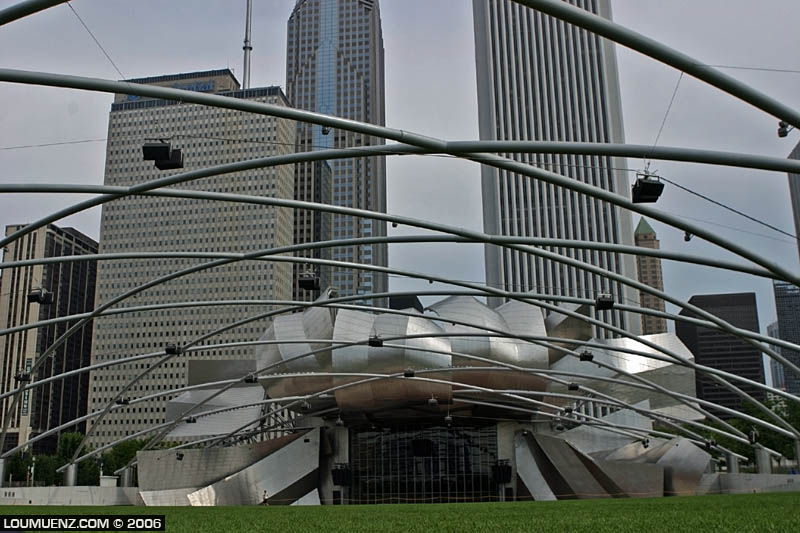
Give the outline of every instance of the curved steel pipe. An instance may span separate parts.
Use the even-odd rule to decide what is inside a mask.
[[[736,330],[731,325],[696,307],[669,296],[648,286],[570,258],[526,246],[508,245],[508,247],[549,258],[555,261],[571,265],[615,280],[656,296],[697,314],[705,317],[732,334],[736,334]],[[240,201],[290,207],[299,207],[339,212],[343,209],[349,213],[357,211],[357,216],[363,215],[363,211],[344,208],[335,208],[314,203],[269,199],[256,199],[246,196],[217,193],[214,197],[228,201]],[[367,212],[376,217],[404,223],[415,226],[441,231],[448,231],[453,234],[463,234],[466,230],[428,223],[421,221],[377,213]],[[226,264],[225,259],[187,269],[164,277],[160,281],[168,281],[177,277],[205,268]],[[757,347],[792,370],[800,372],[792,363],[779,354],[768,348],[758,345]],[[244,259],[298,249],[298,247],[285,247],[267,251],[250,253],[242,257]],[[159,283],[158,279],[117,297],[118,301]],[[493,242],[490,236],[476,232],[466,232],[476,235],[485,242]],[[207,197],[209,193],[185,192],[195,197]],[[440,279],[442,281],[473,288],[472,284],[462,284]],[[616,333],[626,336],[631,336],[626,332],[611,329]],[[366,268],[366,265],[358,266],[350,265],[350,268]],[[299,245],[310,248],[315,244]],[[425,279],[434,279],[433,277],[421,275]],[[387,269],[378,271],[397,273]],[[341,263],[328,263],[335,266]],[[480,287],[488,291],[493,289]],[[75,326],[76,330],[80,324]]]
[[[20,19],[38,12],[60,4],[68,2],[70,0],[26,0],[0,10],[0,26]]]
[[[588,320],[592,323],[593,319],[588,319],[582,315],[576,314],[575,313],[576,317],[577,317],[583,320]],[[125,391],[129,390],[129,388],[136,382],[134,381],[127,385],[124,391],[119,394],[124,394]],[[734,388],[735,391],[739,391],[736,393],[741,393],[740,396],[742,396],[746,398],[750,398],[749,395],[746,395],[737,389]],[[169,357],[162,360],[153,367],[150,368],[155,368],[165,361],[171,357]],[[664,351],[662,348],[657,345],[653,344],[653,348],[660,351]],[[671,355],[677,359],[681,360],[681,357],[676,354],[672,354],[668,353],[668,355]],[[564,310],[560,310],[556,307],[552,305],[552,309],[557,310],[560,312],[567,312]],[[783,421],[782,424],[785,427],[789,426],[787,427],[791,428],[792,427]],[[248,319],[248,320],[243,323],[246,323],[256,319]],[[603,327],[607,327],[602,323],[597,323]],[[547,304],[543,304],[539,303],[538,305],[542,305],[546,307],[547,307]],[[629,336],[626,332],[622,332],[623,335]],[[88,438],[89,434],[91,434],[92,430],[90,429],[89,433],[86,438]],[[728,388],[733,388],[733,386],[731,385],[725,385],[730,387]],[[79,324],[75,326],[76,328],[80,326],[80,324]],[[19,398],[19,394],[15,399],[15,400]],[[65,335],[61,337],[66,337],[67,333]],[[147,285],[152,285],[152,282],[149,284]],[[431,277],[425,277],[427,279]],[[122,299],[126,295],[123,295]],[[638,339],[641,341],[644,339]],[[647,342],[643,343],[647,345]],[[12,410],[13,408],[13,403],[12,405]],[[306,261],[304,262],[308,262],[310,261]],[[139,289],[135,289],[133,290],[137,290]],[[751,400],[754,401],[755,403],[755,400]],[[97,313],[97,311],[94,312]],[[764,409],[766,409],[765,406]],[[85,443],[85,438],[84,441]]]
[[[559,0],[512,0],[516,2],[582,28],[639,52],[688,74],[799,128],[800,126],[800,113],[776,100],[712,67],[705,65],[691,57],[630,29]]]
[[[524,237],[492,236],[495,244],[519,244],[551,247],[585,249],[651,257],[718,268],[774,279],[778,279],[775,275],[765,269],[734,262],[664,250],[609,243],[563,239]],[[226,252],[141,252],[137,253],[109,253],[29,259],[0,263],[0,268],[15,268],[38,265],[97,260],[150,259],[182,259],[186,258],[219,259],[233,259],[242,258],[243,254]],[[334,241],[319,241],[312,243],[320,247],[335,246],[333,243],[344,241],[349,245],[382,243],[395,244],[448,243],[488,244],[481,240],[454,235],[420,235],[373,237],[364,237]],[[64,187],[44,185],[46,192],[53,192]],[[176,197],[181,190],[172,189],[167,196]],[[103,186],[89,186],[93,189],[106,190],[112,188]],[[7,192],[7,188],[0,184],[0,193]],[[159,196],[158,191],[146,195]],[[194,196],[190,193],[182,197],[190,198]]]
[[[288,300],[215,300],[205,301],[178,302],[109,309],[93,317],[98,318],[123,314],[144,312],[156,310],[199,307],[255,305],[260,306],[294,306],[304,302]],[[704,320],[636,306],[617,304],[615,307],[628,312],[664,318],[669,320],[685,322],[715,330],[716,325]],[[394,291],[370,295],[370,298],[383,298],[395,296],[476,296],[482,297],[487,295],[485,291],[465,290],[431,290],[429,291]],[[16,326],[0,331],[1,336],[91,317],[91,311]],[[800,350],[800,346],[786,341],[739,328],[734,328],[737,336],[744,337],[793,350]],[[509,293],[510,297],[525,299],[539,299],[584,304],[593,304],[594,300],[584,298],[568,297],[538,293]],[[67,376],[82,369],[77,369],[64,374],[60,374],[26,385],[23,390],[34,388],[38,384],[52,381],[59,376]],[[796,398],[782,390],[769,387],[766,391],[792,399]],[[343,308],[349,307],[330,303],[320,303],[326,307]],[[280,261],[282,258],[260,258],[251,260],[262,261]],[[0,400],[13,394],[17,388],[0,395]],[[218,256],[236,258],[240,254],[212,254]],[[720,370],[721,377],[740,377]],[[352,301],[366,299],[362,296],[347,299]],[[637,354],[658,358],[652,354],[640,352]],[[114,362],[106,362],[103,366],[118,364]],[[364,310],[374,310],[378,308],[371,306]],[[747,381],[753,385],[765,385],[755,382]],[[1,269],[9,263],[0,263]],[[70,255],[70,259],[83,257]],[[351,240],[343,240],[346,245]],[[353,239],[362,242],[365,239]],[[384,313],[392,310],[384,309]]]
[[[462,157],[477,162],[534,178],[608,202],[612,204],[650,217],[695,235],[764,267],[787,281],[800,285],[800,276],[736,243],[720,237],[702,226],[690,223],[676,216],[634,203],[624,197],[598,187],[545,170],[490,154],[451,152],[446,141],[405,131],[281,106],[171,88],[82,77],[7,69],[0,69],[0,81],[134,95],[172,100],[237,110],[311,123],[397,141],[402,143]],[[215,174],[208,169],[177,174],[130,187],[132,194]],[[296,158],[309,157],[292,161],[292,156],[274,156],[274,161],[284,158],[282,163],[319,160],[336,158],[343,155],[341,150],[321,150],[292,155]],[[46,218],[48,222],[107,201],[114,197],[100,197],[74,206]],[[18,231],[5,239],[0,239],[0,247],[44,224],[43,219]],[[228,172],[257,168],[243,162],[224,165],[215,168],[229,168]],[[374,147],[358,148],[363,153]],[[370,218],[386,219],[373,213]]]

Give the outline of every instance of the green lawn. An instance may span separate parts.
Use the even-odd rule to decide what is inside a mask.
[[[551,531],[590,532],[632,532],[636,533],[690,531],[699,533],[752,531],[757,532],[800,532],[800,493],[779,493],[775,494],[729,495],[672,498],[593,500],[548,502],[471,504],[387,505],[307,507],[150,508],[140,507],[0,507],[0,514],[166,514],[166,531],[200,533],[211,531],[235,532],[258,531],[292,532],[297,531],[317,532],[322,531],[406,531],[431,533],[440,531],[545,532]]]

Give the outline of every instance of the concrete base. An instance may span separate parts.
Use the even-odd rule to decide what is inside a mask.
[[[142,491],[139,493],[142,503],[146,506],[190,506],[191,504],[188,498],[188,494],[195,492],[199,488],[182,488],[180,489],[175,489],[156,491]]]
[[[123,488],[119,487],[74,486],[70,487],[38,487],[6,488],[0,491],[0,505],[50,505],[73,506],[109,506],[136,505],[138,501],[138,488],[134,487]]]
[[[704,475],[698,487],[697,494],[727,494],[750,493],[783,492],[800,492],[800,475],[768,474],[732,474],[719,473]]]
[[[118,476],[100,476],[100,483],[99,483],[101,487],[116,487],[118,484]]]

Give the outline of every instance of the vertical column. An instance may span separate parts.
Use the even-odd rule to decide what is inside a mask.
[[[64,472],[64,486],[76,486],[77,482],[77,464],[69,464]]]
[[[756,443],[755,448],[755,456],[756,460],[757,470],[759,474],[771,474],[771,460],[769,452],[762,446]]]
[[[730,453],[726,454],[727,472],[730,473],[739,473],[739,461],[737,457]]]
[[[5,469],[5,462],[6,462],[5,458],[0,457],[0,487],[4,487]]]
[[[133,487],[133,467],[128,467],[123,469],[121,473],[120,482],[121,487]]]
[[[794,442],[795,454],[795,468],[796,470],[800,470],[800,440],[795,440]]]

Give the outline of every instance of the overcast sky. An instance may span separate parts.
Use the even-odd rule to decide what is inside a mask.
[[[387,125],[447,139],[475,139],[478,134],[471,0],[382,0],[381,5],[385,45]],[[245,1],[177,0],[170,1],[73,0],[72,4],[126,78],[230,67],[240,78]],[[797,37],[800,3],[794,0],[612,0],[615,21],[674,47],[707,64],[800,71]],[[103,183],[104,141],[46,147],[11,149],[7,147],[105,138],[112,95],[0,83],[0,182]],[[658,145],[703,148],[785,157],[800,138],[798,131],[781,140],[775,135],[778,120],[684,75]],[[388,158],[388,212],[481,230],[479,170],[475,164],[444,158]],[[114,79],[121,77],[66,4],[0,28],[0,66]],[[786,174],[695,165],[654,162],[660,174],[792,233],[793,227]],[[617,47],[626,137],[628,143],[653,144],[680,73],[625,48]],[[708,224],[720,233],[797,270],[797,247],[790,239],[668,186],[657,207]],[[254,0],[252,86],[285,85],[285,24],[295,0]],[[708,269],[664,263],[665,289],[686,301],[692,294],[757,291],[762,331],[776,317],[770,281]],[[455,279],[484,280],[481,246],[397,245],[390,249],[390,266],[449,275]],[[81,198],[64,197],[0,195],[0,225],[28,222]],[[800,107],[800,73],[725,69],[729,73],[792,106]],[[653,222],[663,248],[730,258],[728,254],[697,239],[685,244],[682,233]],[[96,209],[61,221],[97,238],[100,210]],[[392,281],[392,288],[429,288],[416,282]],[[631,159],[628,168],[641,168],[644,162]]]

